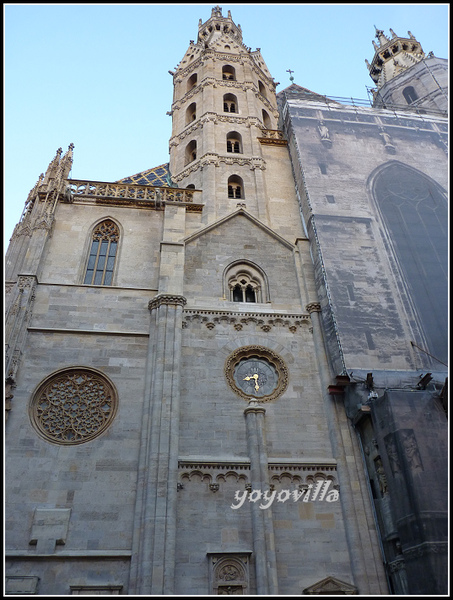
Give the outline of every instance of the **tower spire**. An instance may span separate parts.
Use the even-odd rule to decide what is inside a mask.
[[[413,35],[409,31],[407,39],[399,36],[390,28],[391,39],[375,26],[375,38],[379,41],[379,46],[374,40],[372,41],[375,53],[372,61],[369,67],[370,76],[377,85],[378,89],[388,82],[404,70],[412,66],[423,59],[425,55],[420,44]]]

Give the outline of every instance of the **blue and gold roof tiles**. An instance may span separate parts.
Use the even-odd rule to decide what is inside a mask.
[[[149,185],[159,187],[174,187],[171,182],[169,167],[169,163],[166,163],[128,177],[123,178],[117,181],[117,183],[121,183],[141,185]]]

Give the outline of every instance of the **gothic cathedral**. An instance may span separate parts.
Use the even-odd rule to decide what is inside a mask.
[[[172,129],[169,162],[113,183],[70,179],[74,147],[59,151],[28,196],[21,220],[15,228],[6,257],[6,520],[6,595],[157,595],[446,594],[447,450],[446,416],[447,256],[446,60],[425,54],[416,38],[376,32],[375,55],[368,67],[375,85],[373,107],[345,105],[294,84],[279,93],[259,49],[253,51],[243,43],[241,27],[215,6],[173,73]]]

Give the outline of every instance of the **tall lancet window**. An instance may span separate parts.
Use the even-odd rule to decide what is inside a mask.
[[[93,231],[91,247],[87,265],[84,283],[94,285],[111,285],[116,258],[119,238],[119,230],[116,224],[110,220],[105,220],[97,225]]]

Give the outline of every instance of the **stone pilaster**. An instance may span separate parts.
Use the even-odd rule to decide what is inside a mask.
[[[273,521],[271,508],[263,509],[259,508],[259,502],[251,502],[252,519],[253,541],[255,560],[257,595],[276,595],[278,591],[278,586]],[[268,472],[268,460],[265,437],[265,408],[252,399],[245,411],[248,451],[250,459],[250,476],[252,490],[269,491]]]
[[[176,516],[179,420],[181,340],[182,314],[186,299],[181,295],[159,294],[148,303],[151,314],[150,338],[145,386],[145,399],[142,420],[142,432],[131,572],[130,593],[141,595],[172,595],[174,591],[175,550],[176,538]]]

